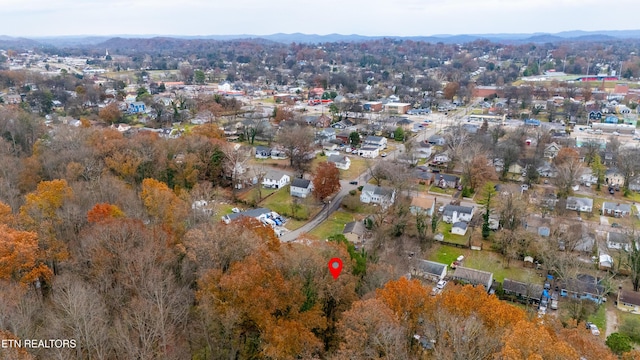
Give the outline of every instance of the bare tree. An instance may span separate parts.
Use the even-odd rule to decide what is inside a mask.
[[[247,163],[251,156],[250,148],[241,146],[238,144],[234,144],[236,145],[223,147],[223,150],[225,157],[223,168],[226,176],[230,178],[234,190],[238,188],[241,183],[242,176],[247,172]]]
[[[557,166],[557,175],[555,179],[555,182],[558,187],[558,192],[559,196],[565,198],[572,193],[572,188],[577,182],[582,173],[583,169],[582,163],[579,159],[571,157],[562,163]]]
[[[302,175],[309,170],[314,149],[314,134],[312,129],[308,127],[303,127],[299,125],[292,126],[286,126],[281,129],[276,140],[285,148],[286,153],[290,160],[290,166],[294,168],[300,175]]]

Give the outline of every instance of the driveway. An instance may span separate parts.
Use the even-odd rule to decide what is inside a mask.
[[[609,305],[611,304],[606,304],[606,308],[605,312],[606,316],[606,328],[605,337],[607,337],[611,334],[618,331],[618,320],[616,311],[615,306]]]

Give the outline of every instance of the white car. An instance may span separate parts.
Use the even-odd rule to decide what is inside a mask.
[[[446,286],[447,282],[446,280],[442,280],[438,281],[438,282],[436,286],[436,288],[441,289],[442,289]]]
[[[595,324],[590,324],[589,326],[591,333],[595,336],[599,336],[600,334],[600,332],[598,328]]]

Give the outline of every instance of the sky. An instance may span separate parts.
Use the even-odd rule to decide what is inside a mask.
[[[444,34],[535,33],[551,33],[574,30],[638,30],[640,25],[634,18],[640,13],[640,1],[634,0],[485,0],[336,0],[307,1],[275,0],[14,0],[0,0],[0,35],[31,37],[73,35],[232,35],[240,34],[263,35],[278,33],[333,34],[354,34],[374,36],[424,36]]]

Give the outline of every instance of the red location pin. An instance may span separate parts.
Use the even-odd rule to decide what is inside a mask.
[[[332,275],[335,279],[337,279],[341,272],[343,265],[343,264],[340,258],[333,258],[329,261],[328,266],[329,270]]]

